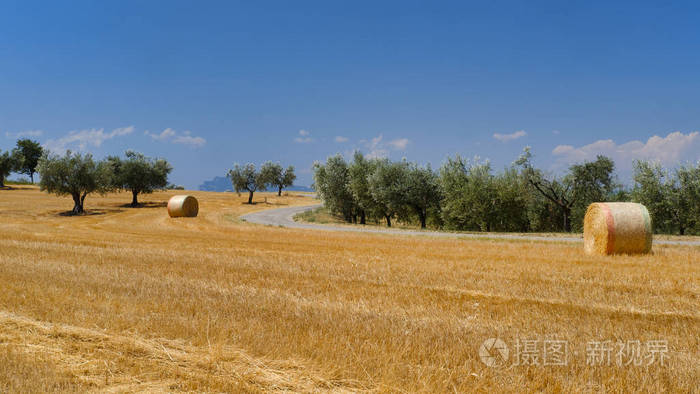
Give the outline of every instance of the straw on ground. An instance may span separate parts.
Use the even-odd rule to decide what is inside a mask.
[[[175,192],[149,194],[143,208],[123,208],[125,195],[94,196],[87,216],[67,217],[59,215],[72,207],[70,199],[51,197],[29,186],[0,192],[0,312],[0,391],[46,392],[51,391],[347,391],[467,392],[474,391],[582,391],[592,386],[609,390],[690,392],[698,386],[700,269],[698,247],[658,245],[650,256],[585,256],[580,244],[421,238],[379,234],[335,233],[252,225],[235,220],[240,214],[268,208],[312,203],[309,198],[260,194],[253,205],[245,204],[247,197],[229,193],[190,192],[205,207],[195,219],[171,220],[164,205]],[[571,351],[568,367],[540,367],[488,368],[478,357],[479,345],[494,336],[512,343],[516,338],[565,339]],[[633,367],[587,367],[584,352],[589,341],[617,340],[668,340],[669,366]]]

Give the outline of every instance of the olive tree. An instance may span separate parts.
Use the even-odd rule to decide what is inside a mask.
[[[34,183],[34,175],[37,171],[38,162],[43,153],[43,149],[38,142],[28,139],[21,139],[17,141],[17,147],[13,150],[13,154],[16,158],[16,171],[23,174],[29,175],[32,183]]]
[[[668,185],[667,180],[669,176],[666,170],[662,168],[660,162],[634,161],[634,186],[631,193],[633,201],[638,202],[646,206],[653,220],[654,232],[669,232],[670,216],[670,202],[668,194]]]
[[[322,164],[318,162],[314,163],[314,182],[313,187],[329,212],[342,216],[346,221],[351,222],[356,218],[357,208],[351,191],[349,187],[349,172],[348,165],[343,157],[339,154],[327,158],[326,163]]]
[[[446,226],[451,229],[491,231],[493,214],[495,209],[494,200],[494,179],[489,162],[481,162],[477,159],[471,161],[458,155],[453,158],[448,158],[440,169],[440,183],[443,191],[442,200],[442,217]]]
[[[428,216],[431,210],[439,211],[441,196],[440,191],[439,178],[429,165],[425,167],[420,167],[415,164],[410,164],[407,169],[406,179],[407,183],[407,189],[406,204],[412,209],[419,219],[421,228],[425,229]]]
[[[72,153],[68,150],[64,156],[46,153],[39,159],[37,170],[41,177],[40,184],[40,189],[59,196],[70,195],[73,199],[74,205],[72,214],[80,214],[84,212],[84,202],[87,195],[94,192],[103,194],[113,189],[112,172],[107,162],[95,162],[91,154]]]
[[[348,172],[348,188],[356,205],[356,209],[359,216],[359,224],[366,224],[367,217],[377,217],[381,207],[373,198],[370,189],[368,178],[374,171],[379,163],[379,159],[367,159],[361,152],[357,151],[354,153],[353,162],[349,163]]]
[[[269,182],[270,186],[277,188],[278,192],[278,196],[281,196],[282,190],[287,187],[292,186],[296,178],[294,171],[295,170],[293,166],[289,166],[284,170],[279,163],[265,162],[262,166],[260,171],[263,177]]]
[[[113,173],[112,181],[115,189],[129,190],[132,194],[132,199],[131,206],[134,207],[138,206],[138,195],[142,193],[151,193],[155,190],[165,188],[168,184],[168,175],[172,170],[172,166],[164,159],[154,159],[147,157],[140,153],[132,151],[127,151],[125,161],[115,156],[111,156],[106,159],[109,164]]]
[[[14,155],[12,155],[8,152],[3,152],[5,153],[0,154],[0,187],[4,187],[4,183],[5,179],[11,172],[15,170],[16,165],[16,161]]]
[[[531,199],[534,195],[530,189],[526,180],[515,167],[511,166],[500,173],[495,175],[493,181],[493,189],[494,193],[493,198],[494,208],[492,212],[493,216],[489,219],[491,231],[507,231],[511,232],[516,231],[524,232],[530,230],[531,226],[528,213],[528,205],[532,203]]]
[[[685,234],[697,227],[700,223],[700,162],[697,166],[689,165],[684,165],[671,172],[661,167],[658,162],[636,161],[634,165],[634,179],[635,183],[632,193],[633,200],[644,204],[648,209],[653,220],[654,230],[656,232]]]
[[[572,165],[569,169],[569,173],[561,178],[553,177],[549,179],[545,177],[541,170],[534,168],[531,162],[532,155],[528,146],[515,164],[520,166],[529,184],[543,196],[560,208],[563,221],[563,231],[572,232],[572,216],[582,219],[588,203],[596,201],[608,201],[617,185],[613,178],[614,162],[607,157],[599,155],[595,161]],[[577,226],[582,221],[576,220]]]
[[[674,216],[679,224],[684,223],[686,227],[684,232],[680,232],[680,226],[679,229],[680,234],[686,234],[688,230],[694,230],[694,234],[700,233],[700,161],[694,165],[689,164],[682,166],[675,171],[675,178],[677,182],[679,191],[676,198],[673,201],[673,210]]]
[[[392,225],[391,218],[397,215],[401,216],[405,215],[408,207],[409,185],[409,165],[407,161],[395,162],[391,162],[387,160],[378,161],[376,168],[368,178],[371,196],[377,203],[388,227]]]
[[[235,164],[233,169],[229,170],[228,175],[232,183],[234,190],[238,193],[245,191],[249,192],[248,204],[252,204],[254,192],[259,190],[264,191],[269,183],[269,179],[267,179],[267,174],[257,171],[255,165],[251,163],[249,163],[243,166]]]

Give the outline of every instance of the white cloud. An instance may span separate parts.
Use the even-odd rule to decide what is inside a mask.
[[[627,171],[631,169],[634,160],[647,160],[658,161],[663,165],[672,167],[686,160],[694,161],[700,159],[700,132],[696,131],[687,134],[678,131],[669,133],[666,137],[653,136],[645,142],[634,140],[620,144],[615,143],[612,139],[600,140],[577,148],[570,145],[559,145],[553,149],[552,154],[558,157],[557,164],[561,165],[575,163],[595,159],[597,155],[604,155],[612,158],[622,171]]]
[[[346,137],[341,136],[337,136],[334,138],[335,142],[339,143],[343,143],[348,141],[349,139]]]
[[[396,139],[388,142],[388,145],[394,149],[395,150],[405,150],[410,141],[406,138],[399,138],[401,139]]]
[[[378,158],[387,157],[390,150],[397,151],[405,150],[410,141],[405,138],[400,138],[385,142],[383,140],[383,135],[381,134],[369,141],[365,140],[360,141],[366,148],[368,151],[367,158]]]
[[[191,135],[191,131],[187,130],[180,133],[171,128],[166,128],[160,133],[151,133],[146,130],[145,134],[151,137],[155,141],[170,142],[176,144],[186,145],[194,148],[198,148],[202,147],[206,144],[206,140],[201,137]]]
[[[493,133],[493,138],[498,140],[504,143],[526,136],[527,134],[524,130],[521,130],[508,134]]]
[[[188,145],[194,147],[201,147],[205,145],[206,144],[206,140],[204,138],[200,137],[195,137],[187,135],[183,135],[185,136],[180,136],[176,137],[173,141],[173,143],[180,144]]]
[[[313,141],[313,139],[310,132],[302,129],[298,131],[298,136],[293,140],[297,143],[309,143]]]
[[[175,136],[176,134],[175,130],[171,128],[167,128],[158,134],[154,134],[150,133],[147,130],[146,134],[150,136],[153,140],[160,141],[165,141]]]
[[[134,126],[129,126],[122,128],[118,128],[106,133],[103,128],[97,129],[88,129],[77,131],[71,131],[65,136],[58,139],[50,139],[43,145],[47,148],[52,151],[60,152],[73,147],[79,150],[84,150],[89,146],[100,147],[104,141],[112,139],[116,137],[123,136],[130,134],[134,131]]]
[[[26,131],[22,131],[14,133],[6,132],[5,135],[8,138],[14,138],[35,137],[39,137],[43,135],[43,131],[41,130],[28,130]]]
[[[551,152],[555,155],[564,155],[575,150],[574,146],[568,145],[560,145],[556,147],[555,147],[553,151]]]

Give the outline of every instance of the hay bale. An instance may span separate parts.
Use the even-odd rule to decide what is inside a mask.
[[[651,252],[652,242],[651,220],[645,205],[634,203],[616,202],[618,203],[593,203],[587,209],[584,220],[584,251],[588,254],[605,255],[627,253],[627,254],[646,253]]]
[[[171,198],[168,203],[167,209],[170,217],[196,217],[198,213],[198,201],[193,196],[187,195],[176,195]]]

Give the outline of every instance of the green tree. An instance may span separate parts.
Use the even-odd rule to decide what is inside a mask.
[[[526,200],[526,214],[528,225],[528,230],[538,232],[555,232],[563,230],[561,216],[561,210],[559,206],[555,204],[533,188],[527,182],[528,190],[523,194]]]
[[[634,186],[631,194],[634,201],[644,204],[650,212],[655,233],[676,233],[684,235],[691,231],[697,231],[700,224],[700,162],[696,165],[684,165],[671,172],[663,168],[658,162],[652,163],[645,161],[636,161],[634,165]]]
[[[677,200],[674,200],[674,212],[677,217],[683,217],[683,219],[678,219],[678,223],[684,222],[687,230],[692,230],[694,234],[700,233],[700,161],[694,165],[683,165],[675,171],[675,175],[679,188]]]
[[[80,214],[84,212],[84,202],[87,195],[94,192],[102,194],[113,190],[112,171],[106,162],[95,162],[90,154],[72,153],[68,150],[64,156],[60,156],[48,153],[44,154],[39,161],[37,169],[41,177],[40,184],[40,189],[59,196],[70,195],[74,202],[73,214]]]
[[[615,181],[614,170],[615,166],[613,160],[605,156],[598,155],[595,161],[587,161],[581,164],[572,165],[569,170],[570,172],[565,179],[565,183],[570,186],[573,191],[572,220],[571,224],[572,229],[579,232],[583,230],[583,220],[587,209],[590,204],[594,202],[611,201],[615,198],[616,190],[621,186]]]
[[[234,190],[238,193],[245,191],[249,192],[248,204],[252,204],[254,193],[259,190],[261,191],[265,191],[269,182],[265,174],[256,170],[255,164],[249,163],[241,167],[239,164],[235,164],[233,169],[228,172],[228,176],[231,180]]]
[[[333,214],[340,215],[348,222],[356,221],[357,213],[357,208],[351,191],[349,187],[349,171],[348,166],[344,158],[340,154],[326,158],[326,163],[322,164],[318,162],[314,163],[314,182],[313,187],[323,202],[327,210]]]
[[[568,174],[561,178],[554,177],[547,179],[540,170],[533,167],[531,163],[532,154],[528,146],[515,164],[521,167],[523,173],[529,184],[543,196],[560,208],[563,220],[563,229],[567,232],[572,232],[572,214],[576,214],[582,218],[581,212],[585,212],[585,208],[590,202],[599,201],[607,201],[616,186],[613,175],[614,169],[614,164],[612,160],[604,156],[598,156],[595,161],[571,166]]]
[[[439,212],[441,196],[440,190],[439,177],[428,164],[426,167],[420,167],[415,164],[410,164],[407,169],[407,190],[406,203],[414,212],[418,217],[421,228],[426,229],[428,215],[432,212]]]
[[[292,186],[294,181],[296,180],[295,170],[293,166],[289,166],[285,169],[278,163],[267,162],[262,165],[261,170],[262,175],[268,182],[272,186],[278,189],[278,196],[281,196],[282,190],[287,187]]]
[[[16,162],[15,157],[8,152],[5,152],[0,155],[0,187],[4,187],[4,183],[5,179],[11,172],[15,170],[16,166]]]
[[[107,161],[110,165],[113,172],[113,186],[117,189],[129,190],[132,194],[132,199],[131,206],[134,207],[138,206],[138,195],[142,193],[151,193],[155,190],[165,188],[168,184],[168,175],[172,170],[172,166],[164,159],[153,159],[133,151],[127,151],[125,161],[115,156],[108,157]]]
[[[494,178],[491,172],[491,168],[488,162],[482,163],[477,159],[471,162],[458,155],[453,158],[448,158],[440,169],[440,182],[442,190],[442,218],[448,228],[459,230],[472,230],[491,231],[493,213],[495,209],[494,198]]]
[[[633,201],[640,203],[646,206],[653,220],[654,232],[663,233],[670,231],[671,218],[669,189],[667,181],[668,177],[668,173],[658,162],[652,163],[645,161],[634,161],[634,185],[631,195]]]
[[[370,190],[368,178],[374,171],[378,164],[378,159],[366,159],[361,152],[356,151],[353,157],[353,161],[348,168],[348,187],[357,208],[360,224],[366,224],[367,217],[376,217],[380,207],[373,198]]]
[[[377,166],[373,172],[368,178],[369,187],[372,197],[376,202],[382,215],[386,221],[387,227],[392,227],[391,218],[396,215],[405,216],[407,212],[409,191],[409,165],[407,161],[395,162],[391,162],[387,160],[382,160],[377,162]]]
[[[519,173],[516,168],[511,167],[506,169],[501,173],[494,176],[492,186],[494,207],[492,215],[489,219],[490,225],[492,231],[507,231],[511,232],[516,231],[524,232],[530,230],[530,222],[528,216],[529,191],[527,182]]]
[[[17,141],[17,147],[13,150],[13,154],[17,159],[17,172],[24,174],[29,175],[32,183],[34,183],[33,175],[37,172],[37,168],[39,160],[42,156],[44,150],[38,142],[27,139],[21,139]]]

